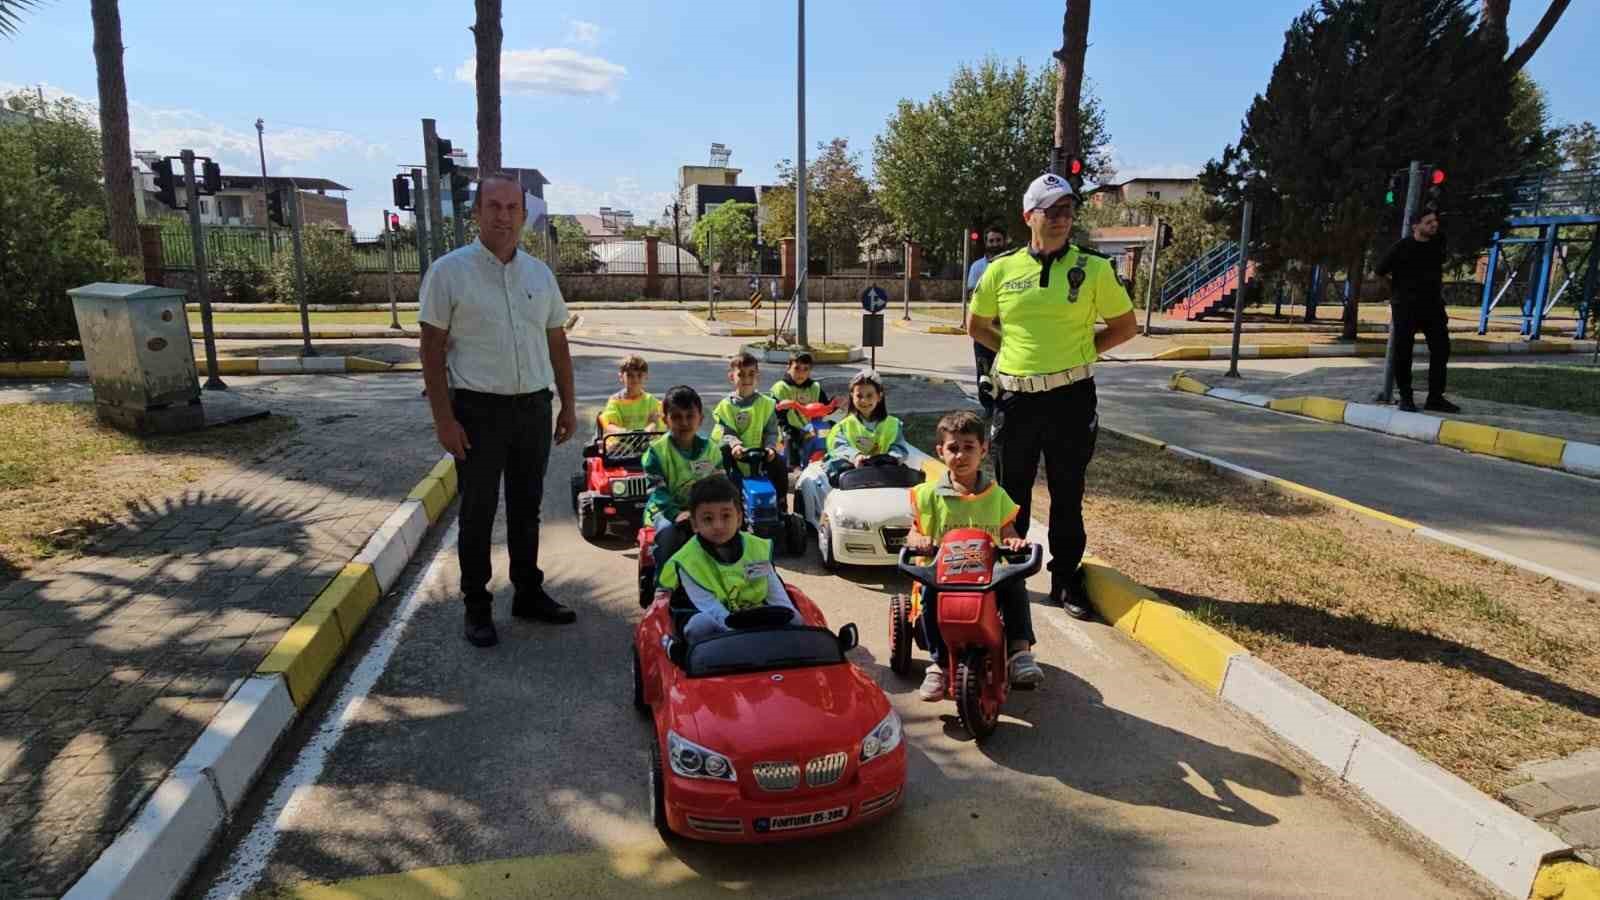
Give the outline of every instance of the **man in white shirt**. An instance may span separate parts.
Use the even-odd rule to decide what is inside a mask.
[[[573,367],[564,327],[568,312],[552,271],[542,262],[518,248],[526,213],[524,191],[513,176],[493,173],[480,180],[473,212],[481,234],[475,242],[443,256],[430,266],[420,290],[421,351],[424,379],[439,442],[457,461],[461,499],[458,549],[467,641],[486,648],[499,642],[492,616],[490,545],[502,478],[505,484],[510,580],[515,588],[512,616],[564,625],[575,621],[575,613],[546,594],[538,561],[540,508],[552,437],[552,386],[560,395],[560,410],[554,417],[554,442],[565,443],[576,431]]]
[[[966,289],[969,293],[975,290],[991,259],[1005,251],[1008,245],[1008,236],[1006,230],[998,224],[992,224],[984,231],[985,255],[970,265],[966,281]],[[978,398],[987,418],[992,417],[994,404],[993,389],[987,378],[995,360],[995,352],[974,340],[973,345],[978,382]]]

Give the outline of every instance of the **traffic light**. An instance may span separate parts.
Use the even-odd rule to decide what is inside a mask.
[[[280,226],[284,226],[288,224],[285,212],[285,192],[282,188],[269,192],[267,196],[268,216],[271,222]]]
[[[1160,227],[1160,231],[1158,239],[1159,248],[1164,249],[1172,244],[1174,237],[1173,227],[1168,223],[1162,223]]]
[[[1435,167],[1430,170],[1429,181],[1430,185],[1437,187],[1443,185],[1446,180],[1446,172],[1441,168]]]
[[[969,231],[969,240],[975,243],[980,241],[981,237],[980,232],[976,230]]]
[[[1425,174],[1426,193],[1422,206],[1438,208],[1442,198],[1443,186],[1447,179],[1447,175],[1444,169],[1436,166],[1426,167]]]
[[[1066,174],[1075,178],[1081,178],[1084,173],[1084,163],[1080,158],[1074,157],[1069,157],[1066,163]]]
[[[392,232],[398,233],[401,227],[401,221],[399,215],[391,212],[388,221],[389,230]]]
[[[466,174],[455,170],[453,164],[450,173],[450,194],[453,209],[464,214],[469,196],[470,180]]]
[[[222,181],[219,163],[206,159],[202,167],[202,184],[200,192],[207,195],[214,195],[222,189]]]
[[[449,175],[455,171],[455,162],[451,155],[453,151],[453,145],[451,140],[444,138],[436,138],[436,154],[438,158],[438,171],[441,177]]]
[[[392,181],[393,195],[393,200],[396,207],[403,210],[412,210],[411,188],[409,176],[405,175],[396,175]]]
[[[168,207],[174,209],[180,208],[177,203],[175,189],[176,185],[171,158],[162,158],[152,165],[157,187],[157,197],[159,201]]]
[[[1406,173],[1391,173],[1385,197],[1385,205],[1394,206],[1401,202],[1406,192],[1408,177]]]

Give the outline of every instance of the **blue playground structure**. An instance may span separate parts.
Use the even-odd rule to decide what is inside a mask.
[[[1539,340],[1545,320],[1571,320],[1549,315],[1570,289],[1574,291],[1578,340],[1586,337],[1587,321],[1600,287],[1600,169],[1542,173],[1517,180],[1509,186],[1512,214],[1505,232],[1495,233],[1488,255],[1478,333],[1486,334],[1491,318],[1520,320],[1521,334],[1532,340]],[[1495,307],[1525,272],[1528,285],[1519,313],[1494,315]],[[1537,229],[1537,235],[1513,234],[1515,229]],[[1566,277],[1556,286],[1558,260]]]

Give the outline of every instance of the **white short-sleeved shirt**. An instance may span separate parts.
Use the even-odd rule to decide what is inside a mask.
[[[449,332],[447,364],[451,387],[493,394],[524,394],[550,388],[555,382],[549,352],[548,329],[564,327],[568,311],[553,273],[544,263],[519,249],[511,263],[505,265],[477,239],[471,244],[453,251],[431,264],[421,286],[419,321]]]

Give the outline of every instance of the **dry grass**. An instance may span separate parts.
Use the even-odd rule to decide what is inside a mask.
[[[11,404],[0,406],[0,583],[13,579],[41,559],[75,552],[101,527],[126,510],[131,502],[198,480],[217,467],[258,454],[295,427],[293,420],[281,416],[190,433],[145,438],[126,434],[97,422],[91,403],[66,404]]]
[[[1319,504],[1232,481],[1144,445],[1103,433],[1090,473],[1085,510],[1091,550],[1306,685],[1491,794],[1521,780],[1512,770],[1524,761],[1561,757],[1600,741],[1600,599],[1475,555],[1395,535]],[[1041,475],[1032,513],[1042,521],[1049,510]],[[927,417],[909,430],[912,436],[928,434],[936,417]]]

